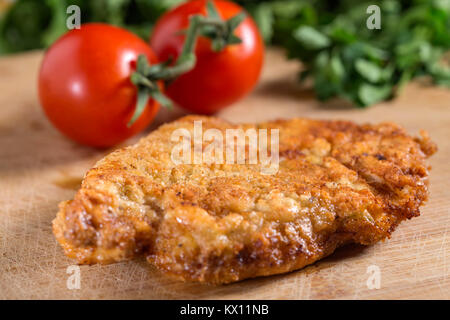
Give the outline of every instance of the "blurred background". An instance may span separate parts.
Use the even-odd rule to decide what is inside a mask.
[[[357,1],[353,0],[238,0],[240,4],[253,16],[266,42],[284,48],[289,58],[300,60],[305,67],[299,76],[300,80],[312,79],[316,95],[321,101],[336,96],[350,101],[356,106],[364,107],[394,97],[411,79],[424,76],[434,84],[446,87],[450,86],[449,50],[450,46],[450,0]],[[66,8],[73,3],[81,8],[83,22],[105,22],[127,28],[147,40],[151,32],[152,26],[160,15],[184,0],[0,0],[0,55],[8,55],[29,50],[48,47],[66,31]],[[366,9],[375,3],[381,10],[381,30],[364,27],[370,16]]]

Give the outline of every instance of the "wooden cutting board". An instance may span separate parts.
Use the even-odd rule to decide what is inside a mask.
[[[21,298],[78,298],[201,299],[369,299],[390,298],[399,299],[422,298],[450,299],[450,239],[447,233],[450,222],[450,90],[411,84],[397,100],[367,109],[354,109],[339,101],[322,104],[315,100],[312,92],[301,88],[295,80],[299,65],[295,62],[287,62],[280,51],[268,51],[262,82],[251,96],[219,114],[223,118],[240,123],[292,117],[339,118],[362,122],[395,121],[415,134],[422,128],[428,131],[441,150],[431,159],[431,196],[420,217],[403,223],[388,241],[369,247],[351,246],[339,250],[332,256],[302,270],[283,275],[254,279],[223,286],[212,286],[179,282],[163,276],[143,259],[104,266],[80,266],[80,289],[68,289],[68,267],[75,263],[64,256],[51,231],[51,223],[60,201],[72,198],[85,171],[109,151],[100,151],[78,145],[61,136],[47,121],[38,103],[36,86],[38,68],[43,54],[39,52],[0,58],[0,299]],[[150,130],[163,122],[179,117],[183,112],[162,112]],[[379,269],[380,289],[367,285],[368,279]]]

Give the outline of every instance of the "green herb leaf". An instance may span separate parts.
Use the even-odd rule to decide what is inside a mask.
[[[293,35],[296,40],[300,43],[307,49],[317,50],[325,48],[329,46],[331,42],[330,42],[329,38],[322,33],[318,31],[312,27],[308,26],[302,26],[293,31]]]
[[[355,68],[358,73],[364,78],[369,81],[373,83],[377,83],[378,82],[382,79],[383,71],[378,65],[367,60],[363,59],[357,59],[355,62]]]
[[[273,27],[274,21],[274,17],[272,8],[268,5],[262,5],[258,6],[251,12],[258,26],[263,38],[265,42],[271,41],[274,32]]]
[[[363,106],[371,105],[377,103],[386,99],[391,95],[392,91],[392,86],[387,85],[381,86],[375,86],[370,84],[364,83],[359,88],[358,92],[358,96]]]

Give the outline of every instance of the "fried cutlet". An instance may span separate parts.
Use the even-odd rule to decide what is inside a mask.
[[[369,245],[389,237],[401,221],[418,216],[420,206],[427,200],[428,168],[425,160],[437,150],[424,131],[419,138],[412,138],[398,125],[392,123],[358,125],[347,121],[326,121],[303,119],[282,120],[257,124],[235,125],[217,118],[189,116],[160,127],[135,145],[115,151],[100,161],[86,174],[81,188],[71,201],[62,202],[53,226],[54,234],[68,256],[77,260],[79,264],[110,263],[144,255],[157,268],[180,279],[219,284],[237,281],[248,278],[282,273],[302,268],[332,253],[337,247],[350,243]],[[192,133],[194,120],[202,120],[203,129],[216,128],[222,132],[231,128],[279,129],[279,168],[275,174],[263,174],[258,164],[175,164],[171,158],[171,151],[176,143],[170,139],[175,129],[186,129]]]

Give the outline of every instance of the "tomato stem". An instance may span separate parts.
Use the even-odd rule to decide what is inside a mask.
[[[196,58],[195,54],[187,54],[183,60],[179,60],[175,65],[171,67],[163,68],[161,70],[150,75],[153,79],[158,80],[171,80],[191,70],[195,67],[196,62]]]
[[[131,75],[130,79],[136,86],[138,90],[138,97],[135,111],[127,126],[132,126],[144,111],[149,98],[153,98],[166,107],[171,107],[172,103],[159,89],[156,81],[165,80],[172,80],[187,72],[191,71],[195,66],[197,61],[195,53],[195,46],[199,36],[207,37],[211,39],[211,47],[213,51],[218,52],[222,51],[226,46],[241,43],[241,39],[233,33],[247,15],[244,11],[227,20],[221,18],[212,0],[207,2],[207,17],[199,14],[191,16],[189,26],[185,33],[185,38],[182,50],[174,65],[170,66],[170,61],[165,62],[150,66],[145,55],[140,55],[138,58],[136,71]]]

